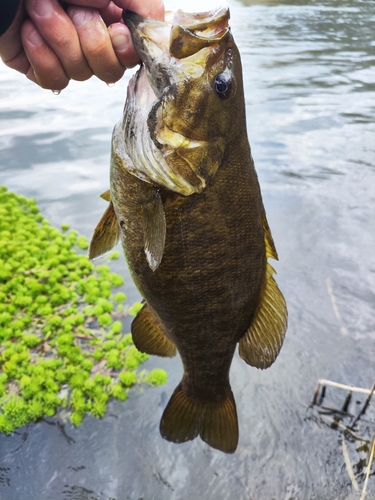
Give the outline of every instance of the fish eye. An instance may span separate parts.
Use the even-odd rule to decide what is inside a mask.
[[[230,96],[232,88],[232,81],[229,75],[225,73],[224,73],[217,75],[214,82],[216,92],[219,98],[223,99],[227,99]]]

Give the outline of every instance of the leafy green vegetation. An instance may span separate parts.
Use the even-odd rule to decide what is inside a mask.
[[[87,240],[65,224],[61,226],[62,232],[52,226],[40,213],[35,201],[19,196],[0,186],[0,422],[0,432],[11,433],[16,429],[45,416],[53,416],[63,407],[74,425],[80,425],[87,412],[99,418],[104,416],[110,396],[122,401],[127,400],[129,388],[138,383],[160,385],[166,383],[167,375],[164,370],[136,371],[148,356],[139,352],[133,344],[131,334],[123,334],[121,318],[127,313],[135,315],[142,305],[137,303],[128,308],[124,304],[126,297],[122,291],[112,291],[123,284],[123,280],[106,265],[95,266],[78,250],[88,248]],[[119,257],[119,252],[112,252],[109,261]]]

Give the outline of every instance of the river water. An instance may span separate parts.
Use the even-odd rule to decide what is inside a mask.
[[[181,360],[149,359],[147,367],[160,366],[169,372],[167,386],[134,390],[126,403],[112,402],[104,420],[87,417],[78,429],[52,418],[29,426],[10,436],[0,436],[0,500],[137,500],[244,499],[249,500],[334,499],[359,498],[363,486],[370,440],[374,433],[375,401],[367,412],[368,423],[355,432],[366,440],[360,442],[341,430],[349,421],[310,406],[319,378],[370,389],[375,379],[375,220],[375,4],[373,0],[245,0],[241,3],[231,0],[232,30],[242,55],[246,96],[248,131],[269,222],[278,250],[277,279],[289,306],[289,326],[284,346],[275,364],[264,372],[248,366],[236,355],[231,370],[231,381],[237,404],[240,429],[239,447],[234,455],[226,455],[210,448],[198,439],[180,446],[162,440],[158,430],[161,413],[181,376]],[[106,205],[98,195],[108,187],[110,132],[122,113],[128,76],[111,88],[96,80],[72,84],[58,96],[41,89],[1,65],[0,70],[0,183],[23,195],[35,197],[44,215],[57,226],[65,221],[89,238]],[[213,3],[183,0],[167,2],[167,7],[201,11]],[[347,392],[328,387],[324,404],[340,409]],[[115,269],[127,278],[125,290],[131,301],[139,298],[122,258]],[[347,412],[357,414],[364,396],[355,396]],[[368,498],[375,498],[375,471],[368,479]],[[348,477],[352,466],[355,481]]]

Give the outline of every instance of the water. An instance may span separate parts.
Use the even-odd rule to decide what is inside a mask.
[[[230,1],[233,32],[242,54],[247,106],[248,131],[269,221],[279,254],[278,282],[286,297],[289,311],[289,327],[283,349],[275,365],[264,373],[248,366],[236,356],[230,375],[239,415],[240,439],[237,452],[230,457],[212,449],[199,440],[178,446],[162,440],[158,431],[159,419],[173,389],[181,378],[180,360],[151,359],[147,365],[164,367],[169,373],[169,384],[157,389],[134,390],[127,403],[111,402],[107,416],[102,421],[87,417],[80,428],[52,419],[28,426],[10,437],[0,436],[0,499],[5,500],[100,500],[231,499],[258,500],[317,499],[328,500],[360,497],[351,484],[343,457],[342,432],[330,427],[329,417],[308,409],[319,378],[370,388],[374,380],[375,230],[375,44],[374,37],[375,5],[373,0],[323,0],[309,1],[245,0],[241,3]],[[102,82],[73,83],[57,97],[0,66],[0,183],[21,194],[36,197],[44,215],[56,225],[67,222],[89,237],[106,204],[98,196],[107,188],[111,129],[122,113],[127,77],[110,89]],[[367,445],[344,437],[359,488],[363,487]],[[345,398],[345,391],[327,389],[327,405],[341,407]],[[126,291],[132,301],[139,298],[122,259],[117,268],[127,279]],[[188,10],[200,10],[200,2],[181,2],[177,5]],[[368,482],[369,498],[375,498],[374,471]],[[367,440],[375,433],[373,424],[362,430]],[[348,410],[356,413],[360,407],[357,396]],[[375,402],[368,410],[370,420],[375,415]]]

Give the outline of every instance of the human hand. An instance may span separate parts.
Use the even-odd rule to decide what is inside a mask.
[[[131,10],[144,16],[162,20],[164,16],[164,6],[162,0],[79,0],[71,0],[74,4],[66,4],[66,11],[57,0],[24,0],[12,25],[0,39],[0,55],[6,65],[25,74],[30,79],[44,88],[55,90],[61,90],[67,86],[70,79],[83,81],[94,75],[108,83],[114,83],[121,78],[126,68],[134,66],[139,60],[134,48],[129,30],[122,21],[122,10]]]

